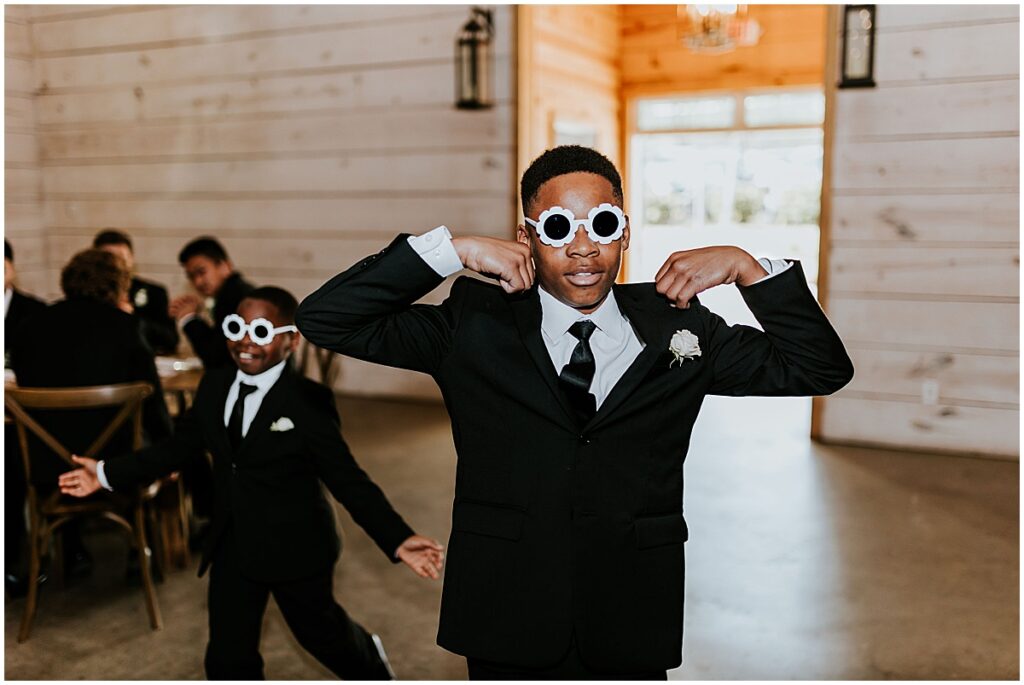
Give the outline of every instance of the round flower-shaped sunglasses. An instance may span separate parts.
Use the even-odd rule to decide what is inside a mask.
[[[536,222],[525,216],[525,221],[536,229],[539,239],[546,245],[557,248],[570,244],[573,240],[580,225],[584,227],[590,239],[594,242],[606,245],[623,237],[626,220],[622,209],[608,203],[603,203],[590,210],[587,219],[577,219],[570,210],[557,206],[552,207],[542,212]]]
[[[223,320],[222,329],[225,337],[232,341],[240,341],[248,334],[253,343],[262,346],[269,345],[277,334],[289,332],[298,332],[296,325],[288,325],[275,328],[272,322],[264,318],[257,318],[247,323],[239,314],[230,314]]]

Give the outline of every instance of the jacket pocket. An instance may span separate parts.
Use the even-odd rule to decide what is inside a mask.
[[[688,540],[688,528],[681,512],[672,514],[639,518],[635,519],[636,543],[638,549],[646,549],[668,545],[681,544]]]
[[[521,510],[467,501],[460,501],[455,504],[453,515],[453,530],[506,539],[515,541],[521,539],[525,516]]]

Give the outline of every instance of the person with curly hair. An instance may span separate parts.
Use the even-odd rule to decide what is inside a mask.
[[[171,423],[152,351],[143,338],[138,319],[133,316],[127,299],[131,278],[123,262],[115,255],[101,249],[87,249],[73,256],[61,273],[61,287],[65,297],[23,321],[11,346],[11,362],[19,387],[76,387],[144,381],[153,385],[156,391],[144,402],[143,426],[146,440],[158,441],[171,436]],[[114,409],[70,412],[37,412],[36,417],[44,427],[73,452],[87,450],[100,429],[112,419]],[[32,441],[33,483],[41,493],[53,491],[58,473],[68,470],[68,466],[40,442]],[[71,576],[87,573],[92,563],[78,536],[65,534],[65,559]],[[130,426],[125,426],[103,449],[103,454],[121,454],[130,449]]]

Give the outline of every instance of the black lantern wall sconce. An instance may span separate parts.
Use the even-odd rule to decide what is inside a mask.
[[[493,10],[472,6],[470,18],[462,27],[457,37],[455,46],[456,88],[456,107],[460,109],[486,109],[493,106],[492,80],[493,62],[493,39],[494,35]]]
[[[841,67],[841,77],[838,88],[859,88],[872,87],[876,85],[873,77],[874,65],[876,5],[845,5],[843,9],[843,21]]]

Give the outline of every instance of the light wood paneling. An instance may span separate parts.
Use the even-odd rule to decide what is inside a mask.
[[[896,83],[945,79],[979,80],[1000,77],[1012,78],[1019,74],[1019,21],[1009,20],[1003,23],[979,25],[971,23],[948,24],[941,27],[901,32],[882,32],[877,35],[875,60],[876,68],[875,80],[880,86]]]
[[[463,15],[464,9],[457,6],[419,5],[413,6],[391,5],[202,5],[157,7],[145,12],[125,12],[94,17],[71,17],[64,20],[36,22],[35,38],[38,55],[46,57],[54,53],[127,51],[140,46],[171,46],[177,44],[199,44],[243,39],[254,34],[285,35],[290,33],[349,27],[368,22],[408,22],[435,15]]]
[[[933,191],[947,189],[966,189],[981,192],[995,188],[1007,189],[1019,186],[1019,154],[1017,148],[1017,136],[1002,138],[973,138],[908,141],[862,142],[837,146],[832,188],[838,194],[851,190],[872,190],[881,189],[890,194],[898,189],[915,189],[926,188]]]
[[[40,134],[46,162],[89,159],[142,158],[164,159],[181,155],[203,158],[232,155],[253,158],[259,155],[315,152],[323,156],[351,150],[386,152],[407,149],[498,149],[509,146],[509,132],[513,124],[511,106],[502,105],[482,116],[477,112],[452,110],[450,105],[446,108],[384,110],[371,112],[299,113],[265,121],[231,120],[219,122],[188,121],[166,125],[139,125],[126,129],[123,124],[109,127],[89,127],[78,130],[44,131]]]
[[[318,159],[223,162],[191,162],[47,167],[43,172],[46,191],[53,194],[83,196],[93,193],[131,194],[136,193],[313,193],[341,191],[347,193],[373,192],[379,189],[397,193],[409,191],[415,193],[440,192],[455,188],[461,193],[489,193],[499,196],[508,191],[508,179],[512,173],[509,164],[510,149],[498,153],[456,152],[391,156],[345,156],[334,159]]]
[[[994,406],[1006,409],[1018,408],[1018,381],[1019,359],[1015,356],[991,356],[948,352],[875,349],[851,347],[850,352],[856,371],[854,378],[843,392],[844,397],[876,398],[881,397],[918,404],[922,402],[924,381],[934,381],[938,383],[937,403],[967,406]]]
[[[302,198],[208,200],[184,199],[167,200],[123,199],[115,203],[104,201],[49,199],[46,204],[47,222],[54,230],[88,230],[94,227],[119,225],[135,234],[166,233],[185,240],[204,233],[241,236],[254,232],[289,230],[289,234],[299,237],[327,235],[342,239],[347,235],[362,236],[367,232],[384,238],[401,229],[415,234],[445,223],[456,234],[492,233],[496,231],[495,198],[469,194],[442,197],[432,196],[411,198],[394,192],[387,198],[353,196],[340,199]]]
[[[273,37],[209,44],[40,59],[37,81],[41,90],[99,88],[138,83],[207,81],[241,75],[257,78],[266,73],[299,72],[329,68],[366,66],[378,63],[400,63],[421,60],[446,60],[454,58],[453,39],[464,18],[462,12],[402,23],[384,22],[320,32],[297,33],[281,38]]]
[[[1015,21],[1019,19],[1019,8],[1015,5],[963,4],[951,5],[937,5],[921,4],[919,5],[879,5],[877,11],[878,25],[877,29],[879,33],[920,29],[926,27],[935,27],[952,25],[957,26],[1004,21]]]
[[[5,49],[5,158],[4,199],[5,207],[4,236],[11,244],[14,251],[17,279],[17,287],[44,297],[51,297],[55,294],[48,285],[52,274],[48,266],[42,219],[41,178],[32,95],[32,34],[29,22],[29,7],[23,5],[4,7]]]
[[[415,64],[382,65],[301,75],[291,73],[178,85],[149,84],[136,86],[129,85],[101,92],[47,93],[39,95],[37,107],[40,126],[60,130],[62,124],[79,127],[86,124],[143,121],[176,121],[184,119],[246,117],[250,120],[269,115],[306,114],[317,111],[336,113],[364,108],[390,109],[396,114],[405,108],[429,105],[452,107],[452,66],[448,59]],[[500,94],[512,94],[510,56],[498,56],[495,67],[495,91]]]
[[[926,136],[947,136],[954,134],[1006,133],[1019,131],[1019,82],[1014,80],[915,85],[902,88],[884,88],[876,90],[851,89],[837,91],[837,104],[849,117],[840,134],[842,139],[860,138],[873,136],[918,138]]]
[[[1014,303],[916,301],[912,300],[850,299],[836,295],[830,299],[829,316],[844,339],[852,344],[863,341],[901,345],[943,346],[984,350],[1014,351],[1018,349],[1019,305]]]
[[[1019,272],[1019,252],[1018,248],[966,249],[962,246],[950,247],[901,246],[869,247],[835,246],[831,253],[831,287],[836,297],[847,297],[865,293],[884,293],[919,294],[937,298],[1010,298],[1018,286]]]
[[[928,406],[906,402],[835,397],[829,399],[824,411],[823,428],[830,440],[858,444],[985,456],[1018,459],[1019,427],[1019,411],[1015,409],[999,409],[942,405]]]
[[[837,196],[832,198],[833,218],[831,225],[831,236],[834,243],[853,241],[870,244],[878,242],[907,244],[936,242],[962,244],[966,246],[982,243],[1015,244],[1019,236],[1019,195],[1015,192],[997,194],[986,193],[946,195],[938,194],[918,195],[902,194],[894,196]]]
[[[876,88],[836,92],[834,167],[832,171],[829,270],[830,288],[826,308],[851,350],[857,370],[853,382],[835,397],[824,398],[820,435],[829,440],[1017,458],[1018,454],[1019,386],[1019,157],[1018,8],[1007,6],[884,6],[877,8]],[[925,404],[924,381],[938,382],[938,404]]]
[[[513,229],[515,155],[512,44],[515,12],[509,7],[495,8],[495,109],[469,112],[454,110],[454,38],[469,15],[468,5],[180,6],[32,7],[28,25],[36,37],[34,64],[8,61],[9,85],[35,97],[40,170],[31,170],[44,198],[43,211],[11,207],[7,214],[46,222],[46,239],[41,242],[51,273],[103,227],[119,227],[133,235],[140,272],[182,293],[187,287],[175,258],[183,243],[203,233],[221,237],[239,269],[256,282],[281,284],[303,297],[330,276],[389,243],[400,232],[422,232],[444,223],[456,232],[508,236]],[[348,373],[345,360],[340,387],[348,391],[436,396],[430,385],[402,372]],[[25,159],[29,143],[8,129],[9,155]],[[26,168],[8,181],[25,194],[33,181]],[[14,104],[12,121],[25,128],[25,106]]]

